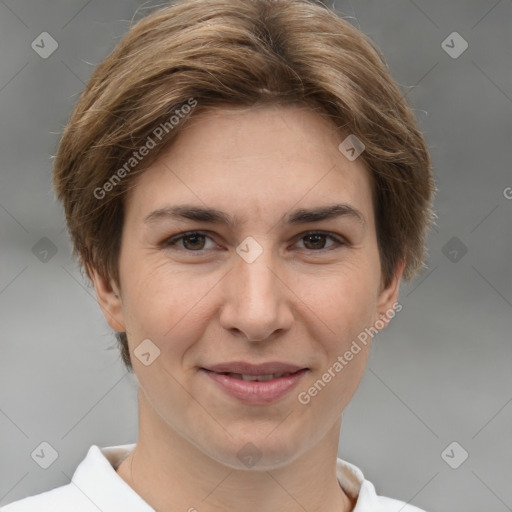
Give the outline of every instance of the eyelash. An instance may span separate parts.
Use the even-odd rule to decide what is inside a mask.
[[[304,249],[315,253],[332,250],[343,246],[348,245],[346,241],[327,232],[319,231],[310,231],[300,235],[299,241],[306,237],[316,235],[320,235],[330,239],[335,242],[336,246],[318,249]],[[184,232],[166,239],[160,244],[165,248],[175,248],[178,242],[186,238],[199,235],[208,238],[213,241],[210,236],[207,235],[207,232],[201,231],[187,231],[189,232]],[[191,253],[202,253],[209,249],[191,250],[184,248],[178,249]]]

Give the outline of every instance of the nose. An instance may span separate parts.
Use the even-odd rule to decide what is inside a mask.
[[[234,334],[243,335],[248,341],[262,341],[274,338],[279,333],[281,334],[290,328],[293,322],[293,293],[288,286],[286,270],[278,261],[271,248],[263,248],[263,252],[252,262],[247,261],[235,253],[233,266],[222,281],[224,302],[221,309],[220,321],[223,328],[230,331]]]

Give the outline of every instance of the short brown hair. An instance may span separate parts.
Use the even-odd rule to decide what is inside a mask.
[[[134,179],[150,166],[178,134],[191,116],[225,105],[250,106],[265,104],[310,106],[333,122],[340,132],[353,134],[365,144],[365,151],[360,155],[374,179],[377,234],[383,279],[388,284],[402,261],[404,265],[404,278],[409,280],[422,268],[425,256],[424,238],[433,218],[431,207],[434,188],[429,152],[404,95],[392,78],[381,54],[369,38],[323,4],[305,0],[183,0],[158,10],[136,23],[92,75],[73,112],[60,142],[54,165],[54,185],[58,198],[63,204],[73,244],[73,252],[90,278],[90,266],[120,287],[118,263],[123,221],[124,198]],[[153,140],[158,126],[162,135],[155,146],[139,161],[132,160],[136,151]],[[124,363],[132,371],[126,333],[116,333]],[[181,120],[185,104],[195,104],[194,111]],[[180,122],[174,125],[171,118],[180,114]]]

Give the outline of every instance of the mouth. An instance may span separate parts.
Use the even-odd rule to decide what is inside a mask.
[[[269,404],[289,394],[302,378],[309,368],[283,363],[266,363],[258,365],[241,362],[230,363],[212,366],[208,368],[200,368],[201,372],[205,374],[216,384],[215,388],[247,404]]]
[[[217,373],[220,375],[226,375],[232,378],[238,379],[246,381],[267,381],[275,379],[278,379],[282,377],[286,377],[292,375],[297,372],[291,373],[280,373],[261,375],[252,375],[235,373],[227,372]]]

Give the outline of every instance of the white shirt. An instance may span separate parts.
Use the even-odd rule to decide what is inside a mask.
[[[101,448],[96,445],[91,446],[84,460],[79,464],[69,484],[32,496],[14,502],[1,508],[0,512],[156,512],[116,473],[116,469],[121,462],[134,449],[135,443]],[[425,512],[418,508],[390,498],[378,496],[372,483],[365,479],[360,469],[352,464],[338,458],[336,468],[338,481],[345,492],[352,498],[358,497],[353,512]]]

